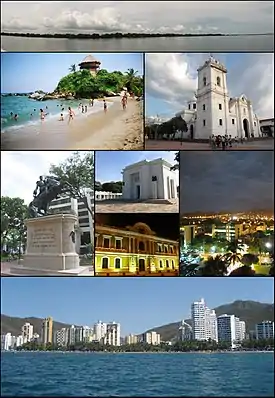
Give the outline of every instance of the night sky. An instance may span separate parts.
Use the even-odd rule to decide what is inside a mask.
[[[262,210],[273,211],[274,205],[274,151],[238,151],[222,152],[200,151],[181,152],[180,163],[180,214],[200,212],[244,212],[256,210]]]
[[[156,232],[157,236],[173,240],[179,240],[179,214],[150,214],[146,213],[136,214],[129,214],[117,213],[107,214],[103,214],[95,214],[95,222],[101,224],[107,225],[115,227],[120,227],[133,226],[135,223],[140,222],[147,224],[151,229],[152,231]],[[96,231],[96,225],[95,228]]]

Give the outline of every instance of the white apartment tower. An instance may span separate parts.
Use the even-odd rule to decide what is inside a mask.
[[[160,343],[160,334],[154,331],[150,332],[148,332],[143,335],[143,341],[148,344],[155,345],[159,345]]]
[[[29,324],[31,323],[26,323],[22,326],[22,330],[23,344],[24,344],[31,341],[33,337],[33,325]]]
[[[104,344],[115,346],[120,346],[120,324],[115,322],[113,322],[107,324],[106,334],[104,340]]]
[[[236,316],[232,315],[223,314],[217,318],[218,332],[218,341],[220,342],[224,341],[225,342],[229,342],[231,343],[231,347],[233,348],[236,341]]]
[[[215,311],[208,308],[205,303],[204,299],[201,300],[192,304],[191,309],[192,326],[193,332],[193,340],[207,340],[212,339],[210,340],[218,341],[217,326],[217,319]]]
[[[107,331],[107,323],[104,323],[100,321],[98,321],[94,326],[94,328],[95,340],[99,342],[103,342],[102,341],[106,335]]]

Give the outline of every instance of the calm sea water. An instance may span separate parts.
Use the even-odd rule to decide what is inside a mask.
[[[58,100],[38,101],[30,99],[25,96],[13,96],[9,97],[1,97],[1,131],[5,132],[11,129],[15,129],[27,124],[34,124],[41,123],[40,116],[40,108],[42,108],[46,114],[45,120],[43,122],[44,124],[47,120],[52,119],[58,120],[62,112],[66,120],[68,114],[68,108],[69,106],[73,108],[77,117],[85,117],[90,114],[103,110],[102,102],[95,101],[93,108],[88,105],[88,100],[79,100],[75,101],[65,100]],[[88,112],[83,114],[77,109],[80,102],[84,105],[88,106]],[[10,113],[17,114],[19,115],[17,122],[11,118]]]
[[[1,358],[1,395],[8,396],[60,396],[64,395],[71,396],[209,396],[259,396],[264,397],[273,396],[274,382],[274,370],[273,353],[241,353],[205,354],[104,354],[82,353],[78,354],[66,353],[2,353]]]
[[[89,40],[67,39],[41,38],[27,38],[2,36],[1,45],[4,50],[14,52],[98,52],[103,51],[110,52],[157,51],[186,52],[184,51],[205,52],[218,52],[237,51],[274,52],[274,35],[256,35],[254,36],[231,36],[217,37],[165,38],[119,39],[103,39]]]

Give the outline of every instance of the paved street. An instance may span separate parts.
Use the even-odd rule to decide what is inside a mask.
[[[109,203],[102,203],[98,202],[95,206],[95,212],[98,213],[179,213],[179,207],[178,202],[171,204],[163,204],[141,203],[127,203],[121,202],[113,203],[115,202]]]
[[[214,151],[210,147],[208,143],[184,142],[183,143],[175,141],[161,141],[147,140],[145,143],[145,150],[203,150]],[[255,141],[247,142],[243,144],[236,144],[231,148],[227,148],[227,151],[230,150],[274,150],[274,139],[269,139],[271,140]],[[217,149],[217,151],[222,151],[222,149]]]

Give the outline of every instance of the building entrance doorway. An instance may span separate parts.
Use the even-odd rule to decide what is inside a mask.
[[[141,189],[140,190],[140,185],[137,185],[136,188],[136,198],[139,199],[140,199]]]
[[[139,272],[145,272],[145,260],[143,259],[139,259]]]
[[[194,127],[192,123],[190,126],[190,139],[193,140],[194,138]]]
[[[247,119],[244,119],[243,122],[243,127],[246,139],[247,138],[249,138],[249,123]]]

